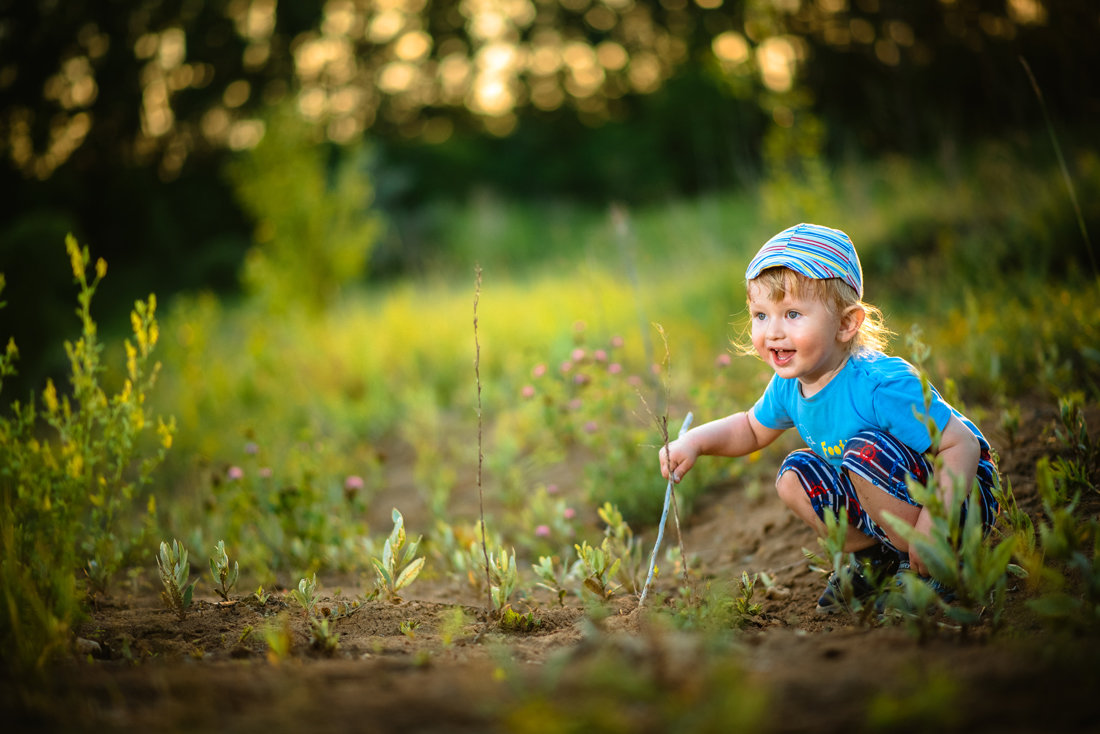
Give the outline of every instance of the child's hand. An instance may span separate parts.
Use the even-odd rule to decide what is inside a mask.
[[[915,544],[910,544],[909,549],[910,567],[919,575],[923,577],[929,577],[931,573],[924,560],[920,555]],[[913,527],[923,535],[928,536],[931,534],[932,526],[933,522],[930,513],[923,507]]]
[[[662,446],[659,450],[659,457],[662,475],[666,479],[671,478],[673,482],[679,483],[694,464],[700,453],[692,440],[689,433],[668,444],[666,454],[666,447]]]

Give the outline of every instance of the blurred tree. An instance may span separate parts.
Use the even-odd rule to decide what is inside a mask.
[[[0,239],[0,271],[8,272],[13,332],[32,336],[53,319],[18,292],[46,297],[66,285],[64,262],[48,266],[33,252],[71,229],[112,263],[121,284],[133,277],[147,282],[119,296],[122,304],[151,289],[232,285],[249,243],[250,225],[220,174],[227,156],[255,147],[264,136],[263,110],[287,101],[332,143],[353,146],[367,134],[376,140],[378,204],[408,219],[435,196],[466,197],[472,182],[521,196],[567,196],[632,201],[731,185],[779,174],[796,181],[836,155],[916,154],[1044,124],[1018,59],[1027,57],[1057,124],[1092,142],[1100,114],[1100,43],[1096,0],[324,0],[0,0]],[[396,268],[414,260],[390,257]],[[35,362],[28,347],[23,369]]]
[[[305,118],[323,125],[330,141],[348,144],[368,131],[381,138],[439,143],[467,129],[508,137],[528,118],[565,109],[590,128],[615,120],[646,124],[636,100],[664,88],[671,79],[703,69],[723,80],[728,94],[759,103],[783,122],[782,104],[773,97],[806,88],[815,112],[866,146],[912,146],[927,142],[946,121],[951,127],[983,133],[1036,117],[1022,85],[1017,57],[1027,56],[1057,113],[1073,118],[1097,112],[1096,37],[1100,22],[1093,0],[684,0],[377,0],[305,0],[277,5],[276,0],[0,1],[0,87],[5,97],[0,123],[8,163],[26,179],[46,179],[65,164],[86,170],[111,166],[153,166],[163,180],[179,176],[188,158],[211,150],[252,148],[260,138],[259,109],[290,95]]]
[[[269,311],[277,313],[305,308],[316,313],[332,303],[343,287],[362,276],[377,236],[377,223],[369,212],[372,196],[363,150],[353,149],[329,158],[331,146],[318,145],[312,127],[284,105],[273,109],[261,143],[232,162],[228,170],[240,203],[255,220],[255,243],[246,256],[243,281],[248,292],[259,299]]]

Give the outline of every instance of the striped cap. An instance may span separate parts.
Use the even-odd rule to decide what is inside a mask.
[[[750,263],[746,272],[746,280],[752,280],[769,267],[786,267],[810,278],[819,279],[839,278],[852,287],[862,299],[863,294],[861,265],[853,244],[847,234],[842,231],[810,223],[802,223],[784,230],[770,239],[759,251]]]

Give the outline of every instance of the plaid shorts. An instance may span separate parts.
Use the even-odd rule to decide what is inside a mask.
[[[856,434],[845,444],[841,468],[837,468],[808,449],[800,449],[789,454],[779,469],[776,479],[789,469],[797,476],[817,515],[824,520],[826,508],[831,509],[839,517],[842,512],[847,515],[848,525],[896,550],[882,529],[863,509],[848,474],[855,474],[894,497],[914,506],[920,506],[910,495],[907,484],[910,477],[926,487],[932,474],[932,465],[925,456],[916,452],[886,432],[867,430]],[[983,447],[980,454],[977,475],[982,525],[988,533],[999,509],[993,491],[998,485],[997,471],[988,449]],[[963,502],[961,518],[965,520],[970,498]]]

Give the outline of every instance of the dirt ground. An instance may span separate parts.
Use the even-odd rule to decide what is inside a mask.
[[[484,603],[467,584],[436,578],[416,580],[403,602],[371,601],[332,622],[340,643],[332,656],[310,648],[308,623],[286,594],[275,593],[263,604],[243,599],[228,605],[202,597],[182,622],[164,607],[155,590],[103,600],[78,633],[80,650],[31,701],[18,704],[4,696],[6,731],[211,731],[356,730],[391,732],[726,731],[749,728],[764,732],[916,731],[1023,732],[1100,731],[1100,646],[1096,635],[1074,636],[1043,628],[1024,607],[1029,592],[1021,586],[1010,591],[1006,626],[995,634],[985,626],[965,635],[944,628],[922,641],[901,626],[861,626],[849,617],[817,617],[813,610],[823,579],[802,557],[801,547],[816,548],[815,540],[769,493],[754,497],[739,486],[728,486],[707,493],[684,524],[684,548],[700,557],[699,579],[732,586],[744,571],[765,571],[777,582],[772,592],[759,591],[763,612],[716,654],[713,637],[678,632],[638,610],[635,597],[617,596],[603,618],[586,613],[577,598],[528,600],[540,625],[531,632],[505,632],[487,620]],[[1022,508],[1039,513],[1033,480],[1035,459],[1052,451],[1053,408],[1037,407],[1025,411],[1021,436],[1013,444],[989,431]],[[263,630],[273,623],[284,624],[292,647],[283,657],[271,655]],[[356,595],[325,587],[322,603],[333,609]],[[669,591],[671,580],[664,578],[655,591]],[[454,622],[456,606],[466,614],[463,623]]]

